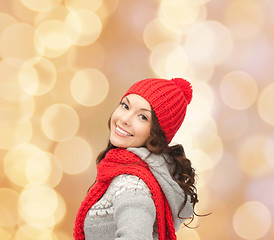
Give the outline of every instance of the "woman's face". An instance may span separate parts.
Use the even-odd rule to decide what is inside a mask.
[[[111,117],[110,126],[110,141],[114,146],[119,147],[125,148],[132,147],[138,147],[145,146],[150,133],[151,124],[152,120],[151,106],[144,98],[138,95],[134,94],[130,94],[125,97],[122,100],[119,107],[114,111]]]

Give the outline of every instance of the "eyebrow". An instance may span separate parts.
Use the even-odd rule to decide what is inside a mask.
[[[139,110],[151,112],[151,110],[144,108],[142,108]],[[128,98],[127,99],[127,95],[125,98],[129,104],[130,106],[130,102]]]

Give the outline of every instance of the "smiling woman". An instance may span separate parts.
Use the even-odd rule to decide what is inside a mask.
[[[195,184],[195,172],[185,154],[182,145],[168,145],[183,122],[187,107],[192,98],[192,88],[189,82],[179,77],[171,80],[161,79],[146,79],[133,84],[121,99],[120,104],[113,113],[109,121],[110,135],[108,146],[97,158],[97,178],[80,207],[75,221],[74,238],[78,240],[83,239],[103,240],[116,239],[176,240],[175,233],[186,219],[193,219],[195,214],[194,208],[198,200]]]
[[[111,142],[114,146],[127,148],[128,147],[140,147],[145,146],[147,140],[150,133],[151,119],[151,108],[149,103],[142,97],[135,94],[131,94],[125,97],[124,97],[119,106],[113,113],[111,118],[110,139]]]

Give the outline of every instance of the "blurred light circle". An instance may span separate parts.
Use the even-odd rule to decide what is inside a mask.
[[[172,141],[172,142],[176,142],[181,144],[185,147],[186,146],[191,146],[195,137],[202,131],[202,133],[205,129],[212,134],[218,134],[218,129],[216,121],[212,116],[211,112],[214,106],[215,98],[214,94],[210,86],[205,82],[198,81],[193,83],[193,88],[195,89],[195,93],[191,102],[191,108],[187,109],[188,113],[185,118],[184,122],[177,132]]]
[[[246,239],[259,239],[264,237],[270,229],[272,223],[271,216],[269,211],[265,206],[265,205],[260,202],[254,201],[249,201],[251,202],[246,202],[244,203],[240,206],[238,208],[235,212],[233,218],[233,226],[235,231],[241,238]]]
[[[8,26],[17,22],[15,18],[12,16],[6,13],[2,13],[4,12],[0,13],[0,36],[2,32],[7,26]]]
[[[70,46],[71,45],[64,31],[64,24],[62,21],[56,20],[50,20],[42,22],[36,29],[35,38],[39,40],[34,42],[38,46],[42,45],[44,47],[37,47],[39,50],[40,54],[50,58],[55,58],[60,56],[64,54]]]
[[[192,118],[188,118],[184,119],[184,122],[177,132],[172,141],[176,143],[181,144],[185,147],[186,145],[190,150],[193,142],[193,139],[196,138],[196,134],[198,134],[201,129],[202,129],[206,129],[210,132],[216,134],[218,133],[218,129],[216,121],[209,113],[204,119],[203,117],[204,123],[203,121],[202,126],[200,129],[200,126],[196,128],[195,127],[196,122],[192,122]],[[193,116],[194,118],[198,116]]]
[[[259,99],[257,104],[258,112],[260,116],[264,121],[270,125],[274,126],[274,109],[273,105],[274,99],[274,83],[272,83],[267,86],[264,89],[260,94]]]
[[[161,43],[168,42],[174,42],[179,44],[182,38],[181,33],[172,29],[168,28],[164,25],[163,24],[161,19],[157,18],[158,19],[154,19],[147,24],[144,31],[143,36],[144,41],[147,47],[151,50],[159,44]]]
[[[46,214],[38,216],[34,214],[30,214],[28,207],[32,207],[36,208],[40,207],[38,202],[40,197],[44,197],[43,192],[42,195],[32,202],[28,202],[29,206],[26,204],[21,208],[19,209],[21,218],[28,224],[33,225],[40,228],[53,228],[54,226],[62,221],[66,213],[66,204],[64,200],[61,195],[57,192],[55,192],[57,199],[57,205],[55,209],[52,214]],[[42,185],[29,185],[28,188],[34,191],[36,191],[38,186],[39,188],[37,193],[40,194],[40,188],[46,187]],[[56,201],[52,198],[53,194],[52,196],[46,196],[46,200],[52,200]],[[41,206],[46,209],[49,208],[47,207],[52,208],[52,206]],[[25,200],[27,201],[28,196],[24,196]],[[45,205],[45,202],[40,203]],[[23,204],[25,203],[21,203],[19,204]],[[49,193],[46,194],[49,195]],[[52,188],[47,188],[50,189]]]
[[[86,170],[89,166],[91,162],[92,158],[92,151],[90,145],[83,139],[79,137],[75,137],[67,141],[59,143],[56,147],[54,151],[54,153],[57,159],[60,163],[62,167],[63,171],[69,174],[78,174]]]
[[[39,56],[39,52],[37,51],[34,43],[35,33],[35,28],[25,23],[15,23],[6,27],[2,32],[0,40],[0,54],[4,59],[9,58],[16,58],[24,60]]]
[[[216,121],[212,116],[211,114],[202,114],[196,113],[198,114],[192,114],[191,117],[188,118],[184,120],[184,123],[179,130],[182,132],[181,135],[184,135],[184,131],[185,133],[187,131],[192,133],[193,135],[194,136],[204,129],[205,128],[212,132],[216,134],[218,132],[217,129],[217,125]],[[197,120],[198,117],[201,117],[200,121]],[[200,105],[199,109],[200,108],[204,105]],[[194,125],[196,124],[201,124],[199,125]],[[195,110],[191,111],[194,112],[194,111]]]
[[[171,142],[171,146],[173,144],[182,144],[186,152],[190,152],[188,151],[191,150],[193,138],[192,137],[191,131],[187,131],[189,128],[183,124],[176,133]]]
[[[219,162],[223,156],[224,152],[224,146],[222,140],[218,134],[209,130],[210,129],[203,128],[205,129],[200,129],[200,131],[195,134],[193,139],[193,143],[192,147],[195,149],[199,149],[201,151],[205,152],[211,159],[214,167],[215,166],[219,163]]]
[[[57,237],[53,240],[71,240],[71,234],[68,232],[64,230],[54,230],[54,235]]]
[[[185,119],[183,123],[189,125],[193,131],[198,132],[204,128],[212,118],[211,113],[214,103],[214,99],[215,99],[212,91],[208,85],[206,84],[199,84],[202,86],[200,87],[197,86],[197,92],[193,97],[192,101],[191,102],[191,106],[188,110],[188,114],[187,114]],[[195,126],[195,128],[192,127]]]
[[[255,135],[253,136],[248,138],[243,141],[240,146],[238,154],[238,163],[239,163],[242,170],[248,175],[254,177],[258,177],[263,176],[269,173],[271,170],[269,167],[269,165],[265,155],[265,149],[267,142],[267,137],[263,135]]]
[[[19,211],[20,215],[24,220],[24,216],[29,217],[33,219],[41,219],[49,217],[53,215],[58,205],[58,198],[56,193],[55,190],[44,185],[35,185],[31,184],[24,188],[19,198]]]
[[[199,180],[196,187],[199,189],[205,186],[206,186],[212,177],[215,164],[213,160],[207,153],[197,149],[192,148],[192,150],[188,152],[187,156],[191,161],[192,166],[199,177]]]
[[[96,12],[96,13],[100,18],[101,20],[105,20],[115,12],[119,5],[119,0],[112,0],[110,1],[103,1],[101,6]]]
[[[196,147],[201,145],[198,142],[199,136],[195,129],[195,124],[193,125],[192,126],[191,121],[187,122],[184,122],[184,123],[177,132],[173,139],[172,140],[171,144],[182,144],[186,153],[188,158],[190,153],[191,152],[195,149],[199,149]],[[223,150],[222,142],[219,140],[214,140],[216,145],[216,149],[210,149],[209,148],[208,153],[204,151],[207,150],[206,145],[203,147],[205,150],[201,150],[210,158],[210,162],[212,162],[212,166],[215,166],[218,162],[222,156]],[[207,120],[207,124],[205,124],[203,128],[207,129],[207,131],[213,134],[217,134],[217,126],[215,120],[211,117]],[[206,176],[207,175],[213,171],[211,169],[208,171],[204,171]],[[201,153],[200,156],[202,155]],[[207,180],[208,182],[208,177]]]
[[[93,106],[97,105],[103,101],[106,97],[108,93],[109,89],[109,84],[107,79],[103,73],[96,69],[88,68],[80,70],[76,73],[72,80],[70,85],[71,91],[71,93],[76,102],[77,102],[82,105],[87,106]]]
[[[206,208],[208,212],[211,207],[212,201],[211,197],[211,193],[210,189],[205,187],[206,188],[201,188],[197,191],[199,191],[199,199],[202,200],[198,202],[195,206],[195,210],[198,214],[199,211],[200,213],[205,212],[205,210]],[[194,222],[189,226],[196,227],[200,224],[201,219],[199,218],[194,218]]]
[[[189,79],[192,83],[197,82],[203,82],[201,81],[207,82],[212,78],[214,71],[214,65],[210,65],[205,63],[201,64],[196,62],[191,59],[190,58],[188,67],[184,75],[185,80],[186,79]]]
[[[10,1],[10,4],[8,5],[10,8],[11,13],[20,21],[32,24],[32,22],[34,18],[37,13],[32,10],[28,8],[23,4],[21,0],[17,0],[19,1]],[[11,10],[12,8],[12,12]]]
[[[54,104],[52,105],[46,109],[42,116],[42,120],[41,122],[43,131],[48,138],[54,141],[65,141],[72,137],[77,133],[79,126],[79,119],[78,115],[74,109],[68,105],[64,104]]]
[[[95,11],[99,9],[102,4],[103,0],[91,0],[93,1],[87,0],[66,0],[64,1],[67,8],[71,10],[86,9],[93,11]]]
[[[32,96],[29,96],[29,97],[23,100],[14,102],[9,101],[2,99],[1,98],[0,105],[0,124],[4,123],[8,125],[19,125],[25,122],[30,119],[33,115],[35,108],[35,104],[34,100]]]
[[[19,194],[14,190],[7,188],[0,188],[0,229],[7,229],[5,230],[9,232],[10,228],[13,229],[17,225],[19,221],[17,207],[19,196]]]
[[[193,166],[197,172],[201,173],[202,172],[207,171],[213,168],[214,166],[214,164],[211,158],[204,152],[197,149],[193,149],[189,154],[191,161],[193,165]]]
[[[25,91],[31,95],[41,95],[45,94],[50,91],[53,87],[56,81],[57,75],[55,67],[50,61],[44,58],[36,59],[38,58],[24,62],[24,63],[21,68],[19,74],[19,81],[21,86]]]
[[[63,176],[63,172],[61,164],[59,162],[54,155],[48,152],[45,152],[46,155],[47,153],[47,157],[50,161],[50,174],[45,184],[46,184],[51,187],[56,187],[61,181]]]
[[[149,61],[150,61],[150,65],[153,71],[158,75],[164,77],[168,77],[166,73],[167,55],[168,57],[169,53],[178,48],[178,44],[170,42],[166,42],[164,43],[159,44],[155,47],[154,47],[151,53]]]
[[[187,126],[191,128],[191,133],[192,131],[195,135],[196,134],[204,128],[206,127],[211,130],[211,131],[216,133],[216,123],[211,114],[209,113],[203,112],[205,113],[198,112],[194,113],[194,108],[191,112],[189,108],[188,114],[189,116],[190,117],[184,120],[185,129]],[[198,110],[202,109],[203,106],[207,107],[206,104],[202,104],[195,108]],[[201,100],[204,99],[199,97],[200,101]]]
[[[58,6],[62,1],[63,0],[38,0],[40,1],[32,0],[20,0],[26,7],[34,11],[40,12],[41,11],[48,11]]]
[[[57,7],[45,12],[41,12],[37,13],[37,14],[34,20],[34,25],[37,26],[41,24],[43,22],[54,19],[57,20],[64,21],[66,17],[69,12],[69,11],[65,6],[61,5],[57,6]]]
[[[184,38],[181,38],[185,35],[185,31],[188,27],[188,25],[182,26],[183,25],[179,25],[174,22],[169,21],[168,19],[161,15],[157,18],[159,21],[160,26],[164,26],[162,27],[168,31],[164,34],[168,34],[169,30],[172,33],[171,36],[174,34],[176,35],[177,34],[181,36],[180,40],[182,40]],[[164,41],[162,41],[162,43],[167,42],[172,42],[180,44],[182,42],[180,41],[179,42],[172,38],[172,39]],[[157,37],[157,36],[158,35],[154,36]],[[156,46],[155,44],[154,48]]]
[[[258,92],[257,85],[255,81],[252,77],[252,76],[244,72],[240,71],[235,71],[229,73],[225,75],[223,79],[221,80],[220,89],[221,96],[224,102],[230,107],[237,110],[242,110],[247,108],[251,106],[255,101],[257,97]]]
[[[25,92],[21,87],[18,80],[18,74],[23,63],[21,60],[15,59],[7,59],[5,60],[0,62],[0,80],[1,78],[0,85],[0,98],[12,102],[19,102],[30,98],[30,95]]]
[[[182,46],[179,46],[179,47],[171,51],[167,57],[166,68],[166,74],[171,78],[174,76],[179,76],[183,77],[184,76],[189,64],[189,59],[187,54],[185,50]]]
[[[31,144],[26,143],[15,147],[9,151],[6,155],[4,159],[4,167],[5,173],[9,180],[13,183],[20,186],[24,186],[29,183],[28,182],[28,178],[27,180],[25,169],[26,171],[26,166],[28,162],[32,157],[34,155],[42,151],[37,147],[36,146]]]
[[[47,214],[43,216],[38,217],[34,214],[30,215],[29,213],[24,211],[20,211],[21,218],[23,218],[26,223],[31,225],[35,225],[36,227],[43,228],[53,228],[54,226],[62,221],[66,213],[66,204],[64,200],[61,195],[57,192],[55,192],[58,199],[57,204],[57,206],[55,210],[52,215]]]
[[[197,180],[196,187],[198,189],[202,189],[207,187],[211,180],[214,172],[214,169],[212,168],[210,169],[206,170],[208,171],[203,171],[199,173],[198,182]]]
[[[187,228],[179,228],[179,229],[176,233],[177,238],[180,239],[184,239],[199,240],[201,239],[198,232],[196,230]]]
[[[273,195],[274,189],[274,180],[273,176],[270,175],[265,177],[257,179],[252,179],[249,183],[246,189],[246,199],[256,201],[258,201],[264,204],[268,209],[273,216],[274,212],[274,193]]]
[[[199,63],[205,63],[213,65],[219,64],[226,60],[232,51],[233,43],[232,37],[229,31],[225,26],[218,22],[214,21],[202,21],[192,26],[189,30],[186,37],[186,48],[188,55],[189,53],[190,58]]]
[[[33,133],[32,124],[31,120],[24,121],[23,123],[19,123],[17,124],[4,122],[0,120],[0,133],[1,131],[0,138],[0,149],[5,149],[7,150],[17,146],[21,144],[29,142],[31,138]]]
[[[19,81],[21,85],[21,86],[27,93],[31,94],[35,93],[38,87],[38,77],[37,73],[33,67],[31,65],[24,63],[21,69],[20,70],[19,77]]]
[[[51,149],[53,143],[43,132],[41,124],[42,112],[43,114],[44,107],[39,108],[39,113],[37,113],[37,115],[32,118],[33,128],[33,133],[31,141],[31,143],[35,145],[41,149],[45,149],[45,152],[49,151],[49,149]],[[43,103],[47,104],[47,101],[43,101]]]
[[[210,113],[212,110],[214,106],[215,102],[215,95],[211,86],[206,82],[197,81],[192,84],[194,89],[195,89],[196,94],[202,98],[204,98],[204,102],[205,100],[207,104],[204,105],[207,112]],[[202,99],[195,99],[195,96],[193,96],[193,102],[195,102],[195,104],[198,104],[198,101]]]
[[[193,5],[194,4],[201,5],[205,4],[211,0],[192,0]]]
[[[191,2],[193,1],[181,0],[175,0],[171,1],[167,0],[162,0],[160,4],[160,12],[163,16],[164,17],[171,22],[182,25],[186,25],[191,23],[195,21],[198,17],[200,8],[199,5],[196,5]]]
[[[230,31],[236,38],[240,39],[247,40],[259,34],[264,24],[264,12],[262,6],[262,4],[256,1],[242,0],[240,1],[229,1],[225,9],[224,16],[225,21],[227,26],[229,27]]]
[[[65,23],[64,21],[65,26],[64,30],[68,38],[73,44],[82,46],[91,44],[91,43],[95,42],[100,35],[102,30],[102,24],[100,19],[96,14],[89,10],[82,9],[80,10],[74,11],[69,14],[66,18]]]
[[[231,54],[225,63],[227,69],[240,69],[244,70],[248,73],[253,76],[256,81],[257,81],[259,86],[262,87],[268,84],[273,80],[268,77],[269,71],[271,72],[272,66],[273,56],[268,52],[272,52],[273,45],[272,41],[268,38],[267,33],[267,29],[265,34],[261,34],[253,38],[246,40],[236,40]],[[245,34],[245,28],[241,33]],[[260,59],[260,64],[258,64],[258,59]]]
[[[29,224],[30,225],[34,225],[35,227],[44,228],[53,228],[56,223],[53,215],[39,218],[39,219],[36,217],[32,215],[33,216],[28,215],[25,213],[21,212],[21,219],[23,219],[25,223]]]
[[[50,228],[41,227],[37,226],[34,224],[22,224],[15,233],[14,240],[55,240],[57,239],[52,236],[52,229]]]
[[[0,227],[0,239],[7,240],[11,239],[13,234],[14,233],[10,232],[6,229]]]
[[[66,203],[62,196],[62,195],[57,192],[56,192],[58,199],[58,205],[55,212],[54,213],[55,224],[61,223],[64,218],[67,212],[67,208]]]
[[[50,159],[49,159],[47,154],[46,153],[41,151],[34,154],[33,155],[27,162],[26,167],[26,176],[29,182],[32,183],[40,183],[38,184],[44,183],[47,181],[51,173],[51,164]]]

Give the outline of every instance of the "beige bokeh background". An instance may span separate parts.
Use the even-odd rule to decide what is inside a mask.
[[[130,85],[138,80],[149,77],[159,77],[164,78],[183,77],[192,82],[194,90],[193,100],[189,107],[186,119],[172,142],[182,143],[199,176],[197,185],[200,200],[196,212],[202,214],[213,212],[209,217],[196,218],[191,225],[195,229],[181,228],[177,234],[180,240],[253,240],[257,239],[268,240],[274,238],[274,86],[273,76],[274,48],[274,2],[269,0],[60,0],[0,0],[0,240],[72,240],[72,229],[77,210],[96,174],[95,158],[106,145],[108,138],[108,118],[119,102],[120,98]]]

